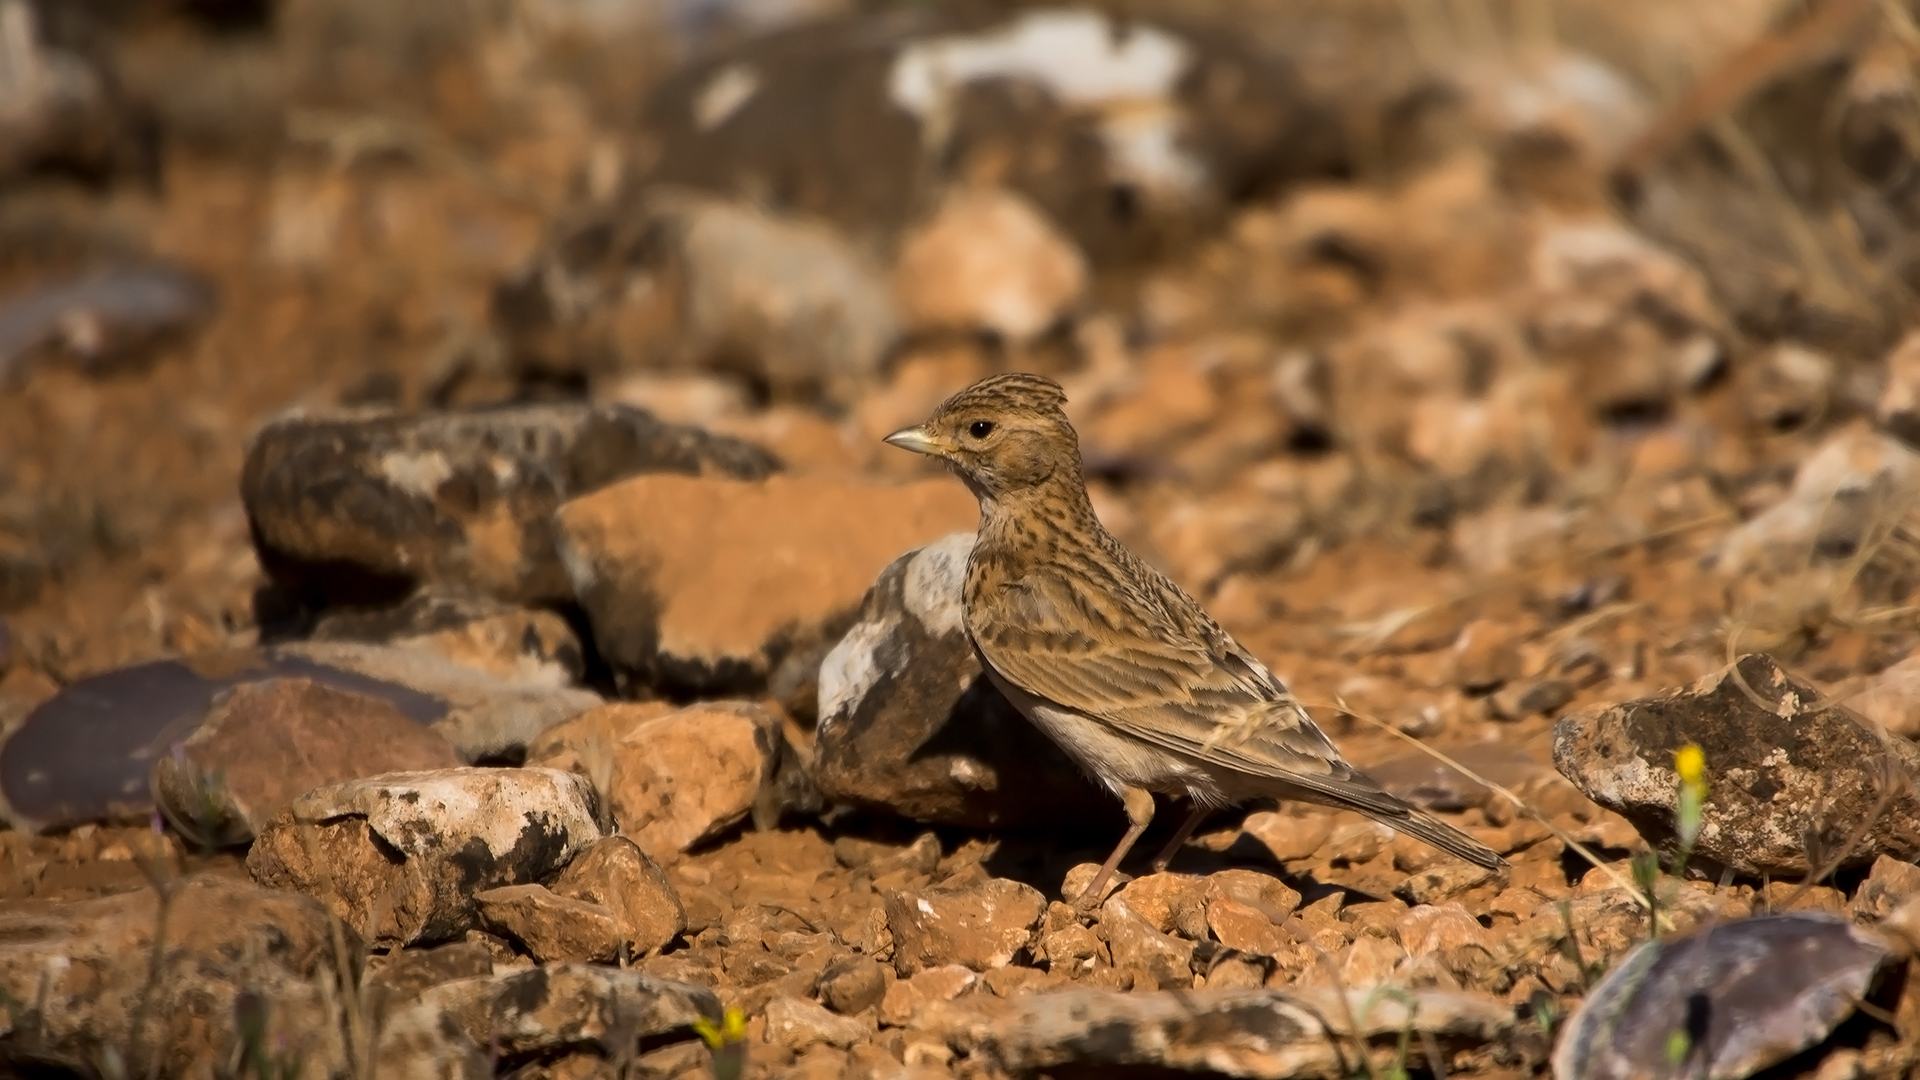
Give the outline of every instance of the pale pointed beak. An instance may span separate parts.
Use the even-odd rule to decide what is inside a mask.
[[[938,455],[944,452],[947,447],[919,427],[911,427],[895,432],[882,441],[900,448],[927,455]]]

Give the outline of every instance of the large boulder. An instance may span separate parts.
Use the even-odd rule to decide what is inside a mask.
[[[777,784],[783,768],[795,764],[777,718],[754,703],[701,703],[678,710],[655,703],[612,703],[548,732],[531,748],[527,764],[567,770],[590,780],[606,794],[608,812],[614,824],[651,858],[668,862],[698,844],[715,839],[759,808],[780,805]]]
[[[1920,855],[1920,798],[1910,781],[1920,774],[1920,751],[1906,740],[1881,734],[1785,672],[1768,656],[1751,654],[1685,688],[1562,719],[1555,727],[1554,760],[1559,770],[1593,801],[1626,817],[1656,848],[1673,851],[1679,786],[1673,754],[1691,743],[1704,751],[1709,788],[1693,858],[1703,865],[1755,876],[1801,877],[1832,853],[1824,850],[1870,824],[1843,856],[1842,865],[1865,865],[1883,853],[1910,860]]]
[[[1415,1032],[1445,1047],[1479,1046],[1506,1037],[1514,1027],[1512,1008],[1496,998],[1455,990],[1422,987],[1385,995],[1367,991],[1235,989],[1126,992],[1108,989],[1079,989],[1023,995],[1006,1001],[978,994],[927,1011],[924,1026],[944,1034],[952,1048],[1014,1075],[1089,1070],[1216,1074],[1272,1079],[1347,1075],[1356,1043],[1386,1046]]]
[[[987,16],[939,7],[864,14],[760,37],[712,54],[662,81],[647,104],[646,121],[662,141],[648,180],[731,194],[758,194],[780,208],[820,216],[864,238],[899,230],[951,180],[991,174],[1060,223],[1098,266],[1153,257],[1218,221],[1226,204],[1301,177],[1331,173],[1346,157],[1338,125],[1310,96],[1284,59],[1253,50],[1245,40],[1160,18],[1117,19],[1092,8],[1038,6]]]
[[[882,810],[917,821],[973,827],[1003,827],[1046,824],[1110,802],[1053,743],[1021,715],[987,680],[963,624],[963,586],[974,533],[954,533],[892,561],[873,583],[852,626],[828,654],[820,666],[813,774],[822,796],[829,801]]]
[[[720,999],[709,989],[627,970],[580,964],[561,964],[445,982],[426,989],[406,1012],[415,1018],[407,1024],[383,1026],[381,1055],[401,1054],[421,1033],[447,1024],[452,1030],[438,1037],[456,1046],[469,1044],[490,1051],[496,1059],[556,1061],[572,1056],[585,1057],[588,1067],[565,1075],[589,1075],[593,1060],[604,1066],[629,1060],[644,1047],[694,1038],[695,1021],[720,1022]]]
[[[976,507],[963,488],[949,481],[929,480],[896,486],[850,480],[776,476],[760,482],[658,475],[633,478],[565,504],[555,517],[560,548],[576,594],[591,620],[597,647],[623,685],[676,694],[721,695],[809,687],[820,656],[850,621],[870,581],[896,554],[975,521]]]
[[[850,402],[877,371],[898,331],[898,319],[882,267],[840,231],[824,221],[682,190],[656,189],[637,199],[590,210],[562,224],[554,241],[496,290],[495,314],[521,367],[545,374],[600,375],[631,369],[727,370],[767,388],[780,400]]]
[[[241,684],[219,698],[198,729],[155,762],[151,783],[156,801],[171,825],[200,844],[219,845],[246,843],[299,796],[312,789],[382,773],[456,767],[462,764],[455,747],[437,732],[410,719],[386,700],[297,677]]]
[[[365,950],[350,928],[338,939],[325,907],[313,898],[265,889],[226,877],[196,876],[167,882],[159,893],[150,889],[76,902],[29,901],[0,904],[0,998],[13,1007],[0,1012],[0,1044],[39,1060],[89,1075],[102,1061],[117,1060],[126,1075],[208,1078],[227,1075],[245,1045],[241,1026],[254,1021],[262,1025],[254,1038],[282,1061],[299,1063],[310,1076],[347,1072],[351,1058],[341,1012],[342,978],[352,984]],[[6,1048],[0,1058],[17,1061]]]
[[[318,789],[302,796],[262,831],[249,853],[246,866],[260,884],[312,894],[376,945],[398,946],[453,938],[476,925],[475,893],[500,886],[535,883],[549,879],[601,837],[593,788],[584,778],[554,769],[452,769],[386,775]]]
[[[572,597],[568,578],[555,553],[549,518],[562,501],[625,477],[648,472],[757,478],[771,474],[779,465],[769,452],[740,441],[670,424],[629,407],[549,404],[409,416],[379,410],[284,418],[268,424],[250,443],[240,487],[263,567],[294,596],[318,607],[350,601],[393,601],[421,583],[452,584],[514,602],[562,602]]]

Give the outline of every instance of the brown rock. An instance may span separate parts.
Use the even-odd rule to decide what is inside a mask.
[[[1399,920],[1410,908],[1396,898],[1382,901],[1361,902],[1348,905],[1339,912],[1339,919],[1351,928],[1355,937],[1366,934],[1383,937],[1391,937]]]
[[[632,1053],[636,1041],[669,1036],[683,1039],[697,1017],[717,1024],[721,1017],[720,1001],[706,988],[647,975],[635,970],[583,964],[558,964],[442,983],[425,991],[414,1007],[443,1018],[476,1044],[501,1057],[535,1059],[585,1051],[607,1062]]]
[[[1490,712],[1497,719],[1515,721],[1537,715],[1552,716],[1573,699],[1576,693],[1572,684],[1559,678],[1534,679],[1506,685],[1488,698]]]
[[[616,703],[603,706],[549,732],[529,753],[528,765],[565,768],[606,789],[611,814],[619,829],[653,859],[668,862],[698,843],[713,838],[745,818],[772,782],[785,745],[778,721],[759,705],[719,702],[672,710],[655,703]]]
[[[907,1025],[925,1007],[934,1003],[949,1001],[973,989],[980,978],[973,970],[956,963],[920,970],[912,977],[887,984],[880,1008],[881,1022],[894,1026]]]
[[[1513,637],[1506,625],[1490,620],[1473,620],[1462,628],[1453,645],[1452,659],[1454,684],[1469,692],[1489,692],[1518,677],[1520,670],[1520,657]]]
[[[903,978],[928,968],[956,963],[976,971],[1005,966],[1028,949],[1047,904],[1037,889],[1008,879],[991,879],[974,886],[956,889],[898,890],[884,895],[888,924],[894,939],[894,966]]]
[[[1402,915],[1395,926],[1395,936],[1410,956],[1419,957],[1446,950],[1467,946],[1490,948],[1491,941],[1485,928],[1463,906],[1456,904],[1416,906]]]
[[[870,1037],[873,1032],[871,1021],[864,1023],[853,1017],[836,1014],[814,1002],[784,994],[778,994],[765,1007],[766,1041],[798,1052],[818,1044],[846,1049]]]
[[[73,681],[38,702],[0,748],[0,807],[18,829],[35,830],[107,820],[146,820],[154,810],[149,783],[157,753],[190,736],[220,693],[243,683],[275,678],[303,678],[341,690],[382,698],[419,725],[435,725],[457,747],[463,746],[461,709],[440,693],[349,666],[339,666],[283,647],[221,651],[120,667]],[[572,692],[549,691],[545,696],[565,700]],[[522,710],[538,718],[541,709]]]
[[[1444,859],[1429,867],[1410,874],[1403,882],[1394,888],[1394,895],[1410,905],[1435,904],[1457,897],[1484,885],[1499,887],[1503,884],[1503,874],[1454,859]]]
[[[1194,943],[1162,933],[1146,918],[1132,909],[1121,896],[1115,896],[1108,899],[1100,908],[1099,927],[1110,948],[1115,969],[1133,974],[1135,988],[1184,988],[1193,986],[1192,962]]]
[[[1207,880],[1194,875],[1161,872],[1149,874],[1126,883],[1114,894],[1126,902],[1131,909],[1164,933],[1176,932],[1191,939],[1204,938],[1206,925],[1204,912],[1206,900]]]
[[[1064,876],[1060,895],[1067,900],[1077,903],[1100,870],[1100,865],[1095,863],[1080,863],[1070,868]],[[1110,897],[1133,878],[1118,870],[1108,877],[1101,900]]]
[[[1206,909],[1207,925],[1216,940],[1231,949],[1261,956],[1276,956],[1292,949],[1295,939],[1258,908],[1228,896],[1222,896],[1208,903]]]
[[[562,552],[576,591],[593,624],[597,645],[624,685],[713,694],[765,688],[784,664],[816,665],[832,638],[845,628],[872,580],[899,553],[975,523],[977,509],[964,489],[946,480],[931,480],[895,487],[842,480],[775,477],[758,483],[649,475],[563,505],[555,517]],[[795,683],[809,680],[797,669]]]
[[[836,1013],[848,1016],[856,1015],[878,1005],[888,989],[887,969],[877,962],[865,957],[850,957],[830,965],[822,974],[819,986],[820,1001]]]
[[[1883,855],[1876,858],[1866,879],[1859,886],[1852,901],[1851,910],[1860,919],[1875,920],[1885,919],[1909,900],[1920,895],[1920,867],[1911,862],[1895,859]]]
[[[1899,522],[1911,522],[1920,502],[1920,451],[1858,423],[1841,428],[1800,460],[1787,496],[1726,534],[1710,555],[1717,570],[1730,577],[1762,569],[1786,572],[1804,567],[1811,551],[1815,565],[1849,560],[1872,535]]]
[[[637,958],[666,946],[686,929],[686,915],[679,896],[659,866],[633,841],[623,836],[607,836],[599,840],[572,861],[553,883],[552,890],[559,896],[598,905],[612,913],[622,939],[631,954]]]
[[[363,982],[363,993],[371,1015],[385,1015],[414,1001],[428,988],[453,980],[490,975],[494,967],[489,948],[477,941],[464,940],[436,947],[397,950],[369,961],[369,971]]]
[[[624,833],[655,857],[669,858],[745,819],[761,792],[772,781],[782,737],[776,720],[758,705],[698,705],[637,724],[623,737],[615,753],[609,796],[613,815]]]
[[[171,754],[155,759],[151,784],[157,803],[175,829],[199,843],[222,846],[247,842],[296,798],[311,789],[382,773],[457,767],[463,763],[447,739],[407,716],[386,700],[298,678],[282,678],[237,686],[217,701],[198,729]]]
[[[262,1018],[266,1042],[320,1075],[346,1072],[351,1059],[337,1015],[337,989],[321,985],[336,978],[338,958],[326,909],[312,898],[265,889],[226,877],[195,876],[167,883],[165,909],[154,889],[144,889],[112,897],[68,902],[26,901],[0,905],[0,995],[10,1002],[31,1003],[31,1013],[13,1012],[8,1027],[15,1038],[31,1032],[36,1059],[87,1071],[112,1054],[134,1075],[211,1076],[222,1074],[244,1049],[234,1017],[241,1008]],[[154,971],[154,934],[164,926],[163,969]],[[349,927],[345,941],[356,964],[364,948]]]
[[[1068,907],[1069,917],[1055,926],[1052,917],[1041,933],[1039,953],[1045,958],[1049,971],[1077,978],[1091,972],[1097,964],[1111,964],[1111,954],[1106,944],[1093,929],[1081,924]],[[1066,908],[1056,901],[1054,907]]]
[[[560,896],[539,884],[500,887],[475,893],[474,900],[480,920],[487,929],[520,941],[538,962],[549,963],[573,961],[598,962],[617,958],[625,931],[611,911],[601,904]]]
[[[1266,848],[1277,862],[1284,863],[1309,859],[1327,842],[1333,830],[1334,817],[1327,813],[1315,813],[1308,816],[1298,816],[1270,811],[1260,811],[1249,815],[1242,824],[1243,832]]]
[[[1365,772],[1390,793],[1416,806],[1446,813],[1487,806],[1499,798],[1481,783],[1430,753],[1418,749],[1383,761],[1366,763]],[[1482,741],[1463,743],[1438,743],[1432,747],[1479,778],[1514,791],[1536,778],[1553,776],[1547,765],[1520,748],[1500,742]]]
[[[1230,898],[1253,907],[1275,923],[1283,922],[1299,907],[1301,895],[1272,875],[1243,869],[1230,869],[1209,875],[1205,880],[1204,895],[1208,904],[1223,898]]]
[[[1386,939],[1369,935],[1360,935],[1337,960],[1342,981],[1349,988],[1371,988],[1392,982],[1395,969],[1407,955],[1403,947]]]
[[[894,289],[904,318],[910,329],[988,330],[1015,342],[1033,338],[1056,323],[1087,286],[1087,266],[1080,252],[1025,198],[1003,189],[961,189],[946,196],[932,216],[904,238],[894,274]]]
[[[594,781],[596,789],[604,789],[610,781],[615,746],[641,722],[674,713],[678,708],[668,701],[608,703],[586,711],[537,735],[527,746],[527,765],[561,769]]]
[[[697,195],[669,176],[635,196],[607,201],[593,211],[569,217],[536,255],[496,291],[495,313],[519,363],[532,371],[595,374],[639,366],[738,371],[784,399],[850,401],[873,373],[896,333],[896,315],[882,270],[842,231],[805,215],[778,212],[750,201]],[[680,154],[669,150],[665,160],[671,167]],[[695,149],[692,157],[707,159],[710,151]]]
[[[1415,988],[1398,995],[1379,995],[1362,988],[1297,987],[1284,990],[1175,990],[1147,993],[1088,988],[1020,996],[1009,1001],[968,999],[930,1011],[925,1023],[968,1059],[1017,1076],[1059,1074],[1077,1068],[1099,1073],[1146,1069],[1171,1075],[1224,1075],[1265,1078],[1346,1075],[1353,1067],[1353,1042],[1364,1039],[1388,1055],[1403,1033],[1427,1033],[1476,1045],[1501,1041],[1515,1026],[1511,1005],[1485,995]]]
[[[1698,269],[1620,224],[1581,221],[1541,231],[1530,260],[1536,299],[1526,331],[1548,362],[1573,372],[1576,397],[1596,411],[1657,407],[1699,387],[1724,365],[1728,327]]]
[[[1847,832],[1876,806],[1882,784],[1895,783],[1901,790],[1845,860],[1848,865],[1865,864],[1881,853],[1908,860],[1920,855],[1920,796],[1906,780],[1920,774],[1920,752],[1904,740],[1882,736],[1843,710],[1823,704],[1816,690],[1788,675],[1765,655],[1752,654],[1688,687],[1591,713],[1563,718],[1555,727],[1554,759],[1561,772],[1595,802],[1626,817],[1660,851],[1673,847],[1678,784],[1673,753],[1691,741],[1704,751],[1710,791],[1693,857],[1706,867],[1723,866],[1745,874],[1794,878],[1809,873],[1806,835]]]
[[[264,829],[248,854],[247,867],[259,884],[314,894],[372,942],[399,945],[452,938],[475,924],[474,891],[501,885],[530,883],[548,879],[600,837],[591,786],[574,775],[550,769],[471,769],[391,774],[318,789],[302,796]]]

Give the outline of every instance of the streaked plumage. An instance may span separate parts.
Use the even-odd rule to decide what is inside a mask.
[[[1188,796],[1196,808],[1159,862],[1182,844],[1205,809],[1260,798],[1296,799],[1354,810],[1478,865],[1494,869],[1506,865],[1494,851],[1402,802],[1347,764],[1282,683],[1212,620],[1192,597],[1123,547],[1097,520],[1085,490],[1077,437],[1060,406],[1066,399],[1058,384],[1037,375],[1011,374],[984,379],[943,402],[926,423],[888,436],[888,442],[945,460],[980,500],[981,522],[966,578],[965,623],[990,677],[1018,708],[1123,801],[1132,825],[1083,899],[1093,899],[1153,816],[1152,792]]]

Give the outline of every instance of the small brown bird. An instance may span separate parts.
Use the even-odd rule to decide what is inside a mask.
[[[1210,809],[1260,798],[1296,799],[1358,812],[1484,868],[1507,865],[1493,850],[1402,802],[1345,762],[1284,685],[1208,616],[1191,596],[1123,547],[1098,521],[1086,492],[1077,436],[1061,408],[1066,395],[1054,381],[1026,373],[984,378],[944,401],[924,424],[891,434],[885,442],[942,459],[978,498],[982,518],[966,574],[964,622],[992,682],[1018,709],[1122,800],[1131,825],[1079,901],[1097,902],[1109,877],[1154,817],[1153,792],[1187,796],[1194,809],[1154,864],[1162,869]]]

